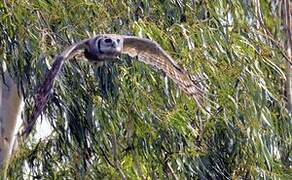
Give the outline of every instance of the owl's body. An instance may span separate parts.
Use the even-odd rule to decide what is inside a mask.
[[[85,43],[86,47],[84,52],[85,57],[92,63],[98,63],[117,58],[120,54],[127,54],[131,56],[138,56],[138,60],[150,65],[160,70],[161,70],[177,84],[179,88],[186,92],[189,96],[193,96],[198,103],[202,103],[203,94],[201,90],[197,84],[191,78],[186,70],[181,67],[155,42],[148,39],[135,37],[131,36],[126,36],[111,34],[104,34],[106,35],[101,35],[94,38],[90,39]]]
[[[146,63],[162,71],[171,79],[188,95],[194,98],[199,105],[202,105],[203,101],[203,92],[199,86],[191,77],[186,70],[181,67],[154,41],[148,39],[131,36],[127,36],[114,34],[105,34],[90,38],[72,45],[55,58],[52,68],[46,75],[45,80],[43,84],[38,91],[37,98],[35,104],[35,109],[32,114],[30,121],[31,121],[30,126],[25,133],[29,133],[32,127],[48,100],[48,96],[53,85],[55,76],[57,75],[65,60],[71,58],[80,53],[92,64],[103,64],[104,62],[116,59],[122,54],[127,54],[131,56],[137,56],[139,61]]]

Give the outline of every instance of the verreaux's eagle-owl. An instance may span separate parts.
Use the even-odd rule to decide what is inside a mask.
[[[51,70],[46,74],[44,82],[38,91],[35,101],[35,107],[30,118],[28,127],[25,131],[26,135],[30,132],[38,116],[39,116],[47,101],[55,78],[63,64],[65,60],[74,57],[75,55],[82,54],[90,63],[99,64],[109,60],[115,59],[122,54],[127,54],[131,56],[137,56],[139,61],[141,61],[154,67],[161,70],[178,85],[178,87],[184,91],[188,95],[194,98],[199,105],[203,102],[203,93],[201,89],[192,77],[188,73],[188,72],[177,64],[170,55],[169,55],[161,48],[159,44],[148,39],[132,36],[128,36],[113,34],[104,34],[102,35],[98,35],[92,38],[86,39],[74,44],[66,49],[59,55],[55,57]]]

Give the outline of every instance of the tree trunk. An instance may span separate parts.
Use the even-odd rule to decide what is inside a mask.
[[[287,104],[288,110],[291,116],[292,110],[292,66],[290,62],[292,61],[292,55],[291,51],[292,43],[291,39],[292,35],[291,33],[292,29],[291,24],[291,17],[292,7],[290,2],[289,1],[291,0],[284,0],[283,13],[283,18],[285,33],[286,41],[284,42],[285,44],[285,49],[287,56],[289,60],[286,64],[287,64],[286,73],[286,86],[287,100]]]
[[[16,136],[17,131],[16,131],[18,123],[21,118],[20,116],[23,105],[22,97],[19,92],[17,88],[17,84],[13,81],[10,75],[4,70],[4,78],[0,77],[0,169],[5,168],[5,163],[10,158]]]

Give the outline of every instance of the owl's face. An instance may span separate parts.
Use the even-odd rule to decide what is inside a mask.
[[[89,42],[89,47],[85,49],[84,55],[89,61],[90,62],[94,63],[97,62],[104,61],[117,58],[120,54],[121,55],[123,47],[123,42],[121,38],[119,37],[104,35],[105,36],[98,37]]]
[[[120,54],[122,50],[122,42],[121,38],[117,37],[102,36],[96,43],[97,43],[96,45],[100,51],[102,53],[111,55]]]

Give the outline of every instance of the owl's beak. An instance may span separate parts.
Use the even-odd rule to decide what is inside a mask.
[[[121,51],[121,47],[119,43],[120,42],[114,41],[113,40],[112,47],[114,48],[118,51]]]
[[[112,47],[116,48],[117,46],[118,48],[118,43],[115,41],[112,42]]]

